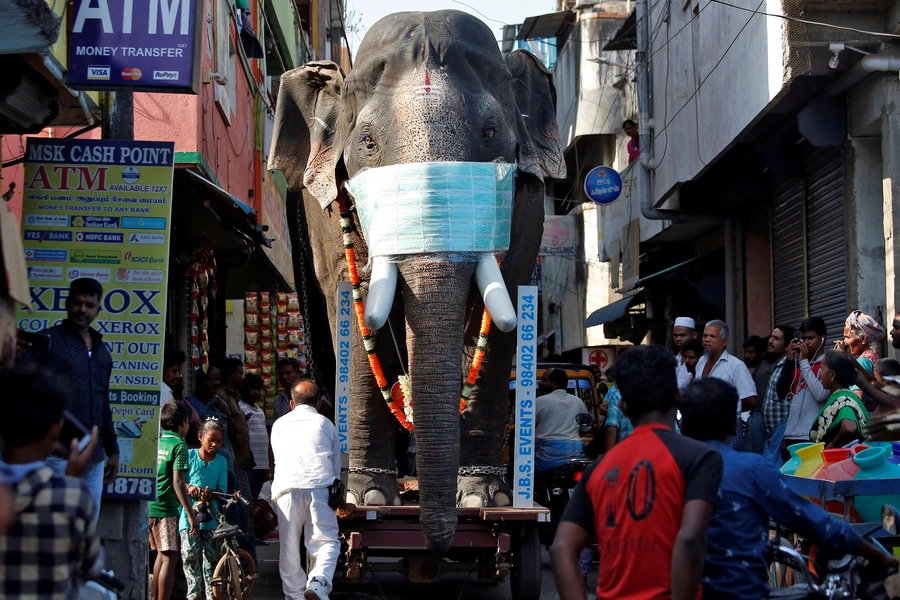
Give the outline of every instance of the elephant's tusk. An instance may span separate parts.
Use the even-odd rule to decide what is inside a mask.
[[[516,326],[517,320],[515,311],[498,265],[493,255],[487,254],[481,258],[475,272],[475,279],[493,323],[503,332],[511,332]]]
[[[384,325],[389,315],[393,302],[398,280],[398,266],[384,257],[379,256],[373,258],[372,273],[366,302],[364,319],[367,327],[373,330],[378,330]]]

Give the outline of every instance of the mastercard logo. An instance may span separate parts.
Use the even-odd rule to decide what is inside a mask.
[[[141,79],[142,73],[139,68],[127,68],[123,69],[121,75],[123,79],[128,80],[136,81]]]

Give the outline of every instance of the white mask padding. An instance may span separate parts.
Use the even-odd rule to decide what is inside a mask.
[[[354,201],[371,257],[440,252],[487,252],[506,251],[509,247],[516,164],[492,162],[431,162],[393,165],[363,170],[345,183]]]

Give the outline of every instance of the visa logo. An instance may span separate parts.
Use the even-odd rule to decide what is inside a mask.
[[[110,66],[88,66],[88,80],[110,80]]]
[[[179,77],[179,71],[153,71],[153,80],[177,80]]]

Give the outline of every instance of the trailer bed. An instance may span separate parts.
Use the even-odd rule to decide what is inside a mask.
[[[401,573],[414,582],[434,582],[441,574],[451,572],[476,572],[481,580],[502,581],[509,574],[513,600],[536,600],[540,596],[541,555],[537,524],[550,522],[550,510],[536,504],[529,508],[497,507],[457,508],[458,522],[450,550],[445,557],[436,557],[427,550],[420,522],[420,507],[416,505],[355,507],[350,516],[339,520],[344,555],[340,565],[347,580],[360,579],[368,571]]]

